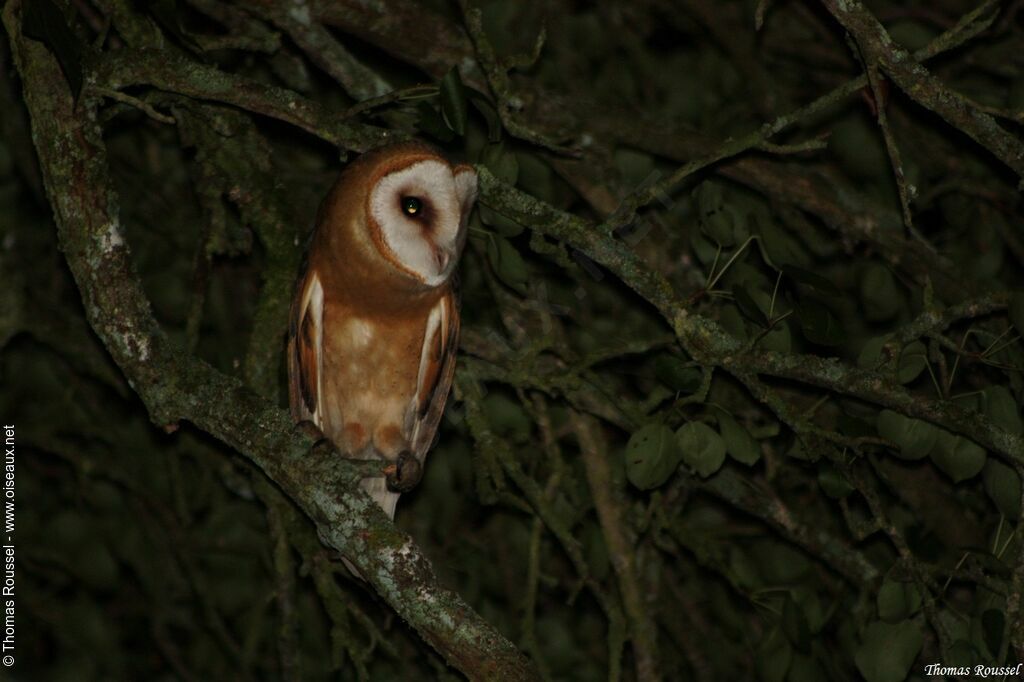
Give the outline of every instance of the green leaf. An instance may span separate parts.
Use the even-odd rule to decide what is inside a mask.
[[[729,551],[728,569],[734,583],[746,588],[753,588],[759,586],[763,583],[759,575],[756,567],[753,561],[738,547],[734,545]]]
[[[650,490],[661,486],[677,469],[682,457],[679,445],[671,430],[666,426],[658,424],[651,424],[641,428],[632,435],[626,446],[625,452],[627,477],[631,484],[642,490]]]
[[[874,420],[870,422],[856,414],[850,414],[843,410],[837,417],[837,426],[840,432],[846,436],[855,438],[872,437],[878,433],[875,427]],[[844,410],[848,409],[855,404],[848,400],[844,400],[842,406]],[[876,417],[876,415],[865,414],[864,417],[869,418]],[[853,408],[862,407],[867,407],[862,405]]]
[[[752,466],[761,459],[761,448],[759,442],[753,438],[747,429],[736,421],[732,416],[724,412],[718,412],[718,424],[722,439],[725,443],[726,451],[732,458],[748,466]]]
[[[719,252],[718,247],[697,230],[690,231],[690,239],[691,247],[699,260],[705,265],[711,265]]]
[[[717,245],[726,248],[735,244],[731,215],[726,213],[725,188],[719,183],[712,181],[701,182],[695,189],[693,195],[701,232]]]
[[[706,478],[718,471],[724,462],[726,451],[726,447],[722,437],[713,429],[704,423],[695,421],[682,425],[675,434],[682,452],[682,459],[702,477]]]
[[[826,278],[811,271],[789,264],[782,267],[782,272],[796,283],[805,285],[829,297],[840,297],[843,295],[842,291]]]
[[[25,35],[41,42],[54,54],[69,84],[73,97],[77,100],[83,85],[82,59],[80,46],[76,37],[67,22],[64,15],[52,0],[31,0],[22,4],[22,29]]]
[[[442,117],[433,106],[426,102],[420,102],[417,107],[418,116],[417,123],[417,128],[422,132],[442,142],[449,142],[454,139],[455,135],[447,125]]]
[[[791,446],[786,452],[786,456],[803,461],[811,462],[815,462],[819,460],[821,456],[820,449],[816,448],[808,449],[806,444],[801,438],[797,437],[793,442]]]
[[[658,379],[670,389],[689,394],[693,394],[700,388],[703,378],[703,372],[699,367],[689,366],[689,363],[677,357],[667,353],[657,355],[653,363],[653,368]]]
[[[862,180],[873,180],[879,178],[889,165],[884,142],[875,125],[865,116],[847,116],[834,125],[829,140],[829,149],[835,156],[844,170]]]
[[[720,306],[718,311],[719,317],[718,321],[727,333],[739,339],[744,340],[748,338],[747,325],[743,316],[735,304],[728,303]]]
[[[101,542],[90,542],[79,552],[71,570],[85,585],[94,590],[109,591],[115,590],[119,584],[118,577],[118,564],[106,545]]]
[[[981,414],[984,404],[984,394],[980,392],[970,392],[953,397],[952,401],[957,404],[966,409]]]
[[[793,657],[793,648],[779,630],[774,630],[759,643],[755,655],[755,662],[760,679],[764,682],[782,682],[785,678]]]
[[[950,648],[948,664],[953,667],[958,667],[969,668],[978,661],[979,654],[968,640],[963,639],[959,639],[954,642]]]
[[[898,43],[909,51],[913,52],[923,48],[936,37],[936,32],[932,27],[922,22],[910,20],[902,20],[894,23],[887,29],[894,41]]]
[[[757,221],[758,230],[760,237],[758,241],[763,256],[767,262],[778,269],[783,269],[792,265],[803,266],[808,265],[810,259],[797,241],[770,219],[762,219]]]
[[[897,445],[899,449],[897,456],[906,460],[917,460],[922,459],[928,455],[936,445],[939,435],[938,428],[922,420],[910,418],[890,410],[886,409],[880,412],[876,422],[879,435]]]
[[[713,180],[708,180],[701,183],[694,189],[692,193],[698,213],[698,217],[702,219],[706,216],[719,211],[725,206],[725,189],[722,184]]]
[[[56,515],[50,517],[45,527],[45,535],[55,545],[77,553],[89,543],[88,538],[95,534],[95,529],[90,527],[90,521],[69,509],[58,512]]]
[[[758,571],[767,584],[810,584],[805,579],[808,573],[812,569],[812,565],[806,554],[792,546],[773,540],[764,539],[752,542],[751,554]]]
[[[907,384],[913,381],[927,367],[927,350],[924,344],[919,341],[915,341],[905,346],[900,356],[899,364],[897,374],[898,381],[903,384]]]
[[[610,569],[609,555],[603,533],[598,523],[590,522],[585,525],[582,535],[582,542],[584,546],[586,559],[594,577],[599,580],[603,580],[609,575]]]
[[[734,236],[734,219],[732,211],[727,208],[701,218],[700,225],[701,231],[713,242],[725,248],[730,248],[736,244],[736,240]]]
[[[914,583],[903,583],[892,580],[887,577],[883,582],[877,596],[877,604],[879,616],[882,620],[888,623],[898,623],[908,618],[920,609],[922,602],[920,593]]]
[[[201,47],[184,29],[182,22],[182,12],[176,0],[150,0],[147,9],[165,31],[187,47],[195,51],[201,51]]]
[[[639,185],[649,178],[654,170],[654,157],[650,154],[627,147],[618,147],[613,153],[613,162],[623,182],[630,185]]]
[[[1009,110],[1024,110],[1024,78],[1018,77],[1014,81],[1009,90],[1006,103]]]
[[[983,391],[985,398],[985,414],[995,423],[1012,434],[1019,435],[1024,431],[1016,400],[1007,388],[1003,386],[997,385],[988,387]]]
[[[481,94],[468,88],[469,98],[472,103],[484,118],[487,124],[488,132],[488,141],[494,143],[501,141],[502,137],[502,126],[499,114],[487,99]]]
[[[519,292],[525,295],[528,276],[526,264],[517,250],[507,239],[496,235],[489,236],[487,249],[488,257],[495,273],[502,282]]]
[[[550,203],[558,203],[557,193],[555,189],[556,176],[551,166],[537,154],[516,151],[514,155],[519,167],[516,182],[525,192]]]
[[[993,609],[987,609],[982,613],[981,620],[984,642],[987,647],[994,657],[1000,650],[1005,628],[1005,615],[1001,610]]]
[[[985,449],[974,442],[941,429],[936,444],[930,454],[933,462],[956,483],[969,479],[977,475],[985,465],[987,455]]]
[[[449,129],[460,136],[465,135],[468,116],[468,103],[466,90],[461,80],[457,67],[453,66],[441,80],[440,87],[441,112],[444,120]]]
[[[801,586],[790,589],[790,595],[803,610],[807,621],[810,634],[815,635],[821,632],[829,616],[825,611],[823,607],[821,598],[816,590],[806,587]]]
[[[840,325],[838,320],[827,307],[812,299],[805,299],[798,307],[798,315],[802,332],[808,340],[819,345],[828,346],[836,346],[843,342],[845,338],[844,332]]]
[[[870,321],[882,321],[890,319],[898,313],[902,303],[899,290],[894,277],[889,269],[879,263],[872,263],[866,267],[860,282],[860,294],[864,304],[866,316]]]
[[[486,145],[480,152],[480,162],[486,166],[496,177],[511,185],[515,185],[518,179],[519,167],[517,156],[512,150],[508,149],[504,142],[500,142]]]
[[[784,631],[788,638],[799,651],[808,652],[810,648],[810,633],[807,619],[801,607],[787,594],[784,602],[781,623]]]
[[[774,321],[769,330],[764,332],[765,323],[761,325],[762,329],[756,331],[759,338],[756,345],[762,349],[780,352],[789,352],[792,347],[792,336],[789,323],[779,317],[789,311],[783,298],[778,296],[772,304],[772,296],[760,289],[746,287],[746,292],[750,295],[746,305],[749,309],[751,301],[766,322],[770,311]],[[729,310],[739,312],[739,306],[735,304],[721,307],[722,322],[727,331],[734,332],[728,326],[733,323],[726,318]],[[738,313],[735,317],[743,328],[743,337],[754,336],[747,333],[747,327]],[[747,315],[758,315],[752,309]]]
[[[827,495],[833,499],[841,499],[846,497],[853,492],[854,488],[848,481],[841,471],[829,462],[823,461],[819,463],[818,476],[818,480],[819,484]]]
[[[918,625],[911,621],[904,621],[897,624],[874,622],[866,628],[861,645],[857,649],[854,657],[857,668],[868,682],[902,682],[907,676],[922,647],[923,637]]]
[[[761,336],[756,345],[761,349],[783,353],[789,353],[792,349],[792,336],[788,322],[785,320],[775,322],[770,331]]]
[[[891,339],[891,335],[883,335],[869,338],[862,347],[857,360],[857,365],[862,369],[873,371],[877,371],[883,362],[882,353],[883,346]]]
[[[735,304],[746,317],[763,328],[769,327],[769,321],[767,316],[756,303],[744,285],[735,285],[732,289]]]
[[[483,401],[483,407],[489,423],[496,433],[509,437],[516,442],[521,442],[528,440],[533,427],[533,423],[528,414],[519,402],[499,392],[490,392]]]
[[[525,229],[523,225],[493,209],[483,204],[477,204],[480,222],[489,227],[502,236],[508,238],[514,237],[520,234]]]
[[[793,657],[787,677],[787,682],[819,682],[828,678],[820,663],[812,656],[796,653]]]
[[[927,349],[921,341],[913,341],[903,347],[900,357],[897,372],[897,380],[903,384],[911,383],[927,366]],[[892,335],[882,335],[868,339],[862,347],[858,357],[857,363],[860,368],[871,371],[879,371],[882,365],[889,361],[888,356],[883,357],[882,351],[885,344],[892,340]]]
[[[1020,475],[1011,467],[994,458],[988,458],[983,470],[982,477],[984,489],[1002,514],[1012,520],[1016,520],[1020,517],[1022,488]]]
[[[711,181],[702,182],[696,189],[694,195],[699,221],[700,230],[714,243],[724,248],[732,247],[740,241],[740,236],[749,233],[741,210],[726,202],[726,190],[721,184]]]

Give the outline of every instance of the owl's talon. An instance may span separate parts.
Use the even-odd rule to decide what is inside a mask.
[[[393,463],[389,463],[384,469],[387,487],[390,491],[400,493],[409,492],[417,486],[422,477],[422,467],[418,459],[407,451],[403,451]]]
[[[302,434],[315,441],[320,441],[325,439],[325,436],[322,430],[311,420],[301,420],[295,424],[295,428]]]

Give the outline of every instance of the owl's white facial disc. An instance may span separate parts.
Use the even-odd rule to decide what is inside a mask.
[[[476,174],[470,169],[454,175],[452,168],[442,161],[423,160],[381,178],[372,191],[369,205],[371,216],[379,227],[382,240],[400,266],[428,285],[435,286],[444,282],[451,273],[461,245],[461,232],[464,226],[464,206],[468,211],[476,194]]]

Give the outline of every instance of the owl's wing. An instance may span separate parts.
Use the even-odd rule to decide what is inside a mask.
[[[451,291],[441,298],[432,310],[427,321],[417,383],[417,390],[412,402],[410,415],[412,420],[410,443],[413,454],[422,462],[433,443],[453,380],[460,325],[457,288],[453,285]]]
[[[315,270],[310,269],[305,273],[292,304],[290,317],[288,355],[289,361],[289,400],[293,418],[297,421],[309,420],[322,429],[321,393],[323,322],[323,289]]]

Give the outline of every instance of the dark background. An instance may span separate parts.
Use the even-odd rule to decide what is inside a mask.
[[[219,0],[28,0],[5,8],[8,32],[0,42],[0,419],[17,427],[18,680],[456,679],[461,677],[320,542],[313,524],[250,461],[186,421],[170,426],[151,416],[91,328],[58,241],[52,208],[71,187],[44,186],[10,39],[13,25],[56,56],[77,102],[101,121],[123,236],[156,318],[173,343],[285,406],[283,315],[316,207],[348,157],[380,141],[379,128],[427,140],[553,207],[582,218],[593,240],[556,221],[529,221],[522,196],[483,191],[463,261],[463,334],[456,391],[420,488],[400,500],[396,521],[431,559],[439,578],[529,656],[546,679],[922,680],[927,666],[1009,665],[1024,657],[1020,476],[1024,301],[1019,293],[1024,255],[1018,149],[1024,112],[1024,3],[996,2],[958,26],[975,3],[950,0],[866,3],[892,40],[813,1],[484,2],[479,30],[453,2],[230,2]],[[208,80],[192,64],[287,90],[325,114],[296,124],[266,92]],[[926,65],[936,78],[901,82],[899,50],[921,50],[949,30]],[[109,60],[143,48],[161,53],[116,71]],[[636,283],[653,271],[671,283],[673,299]],[[959,119],[934,110],[953,100],[966,103]],[[757,135],[772,120],[789,126],[776,135]],[[837,91],[869,69],[877,78]],[[708,334],[694,319],[718,322]]]

